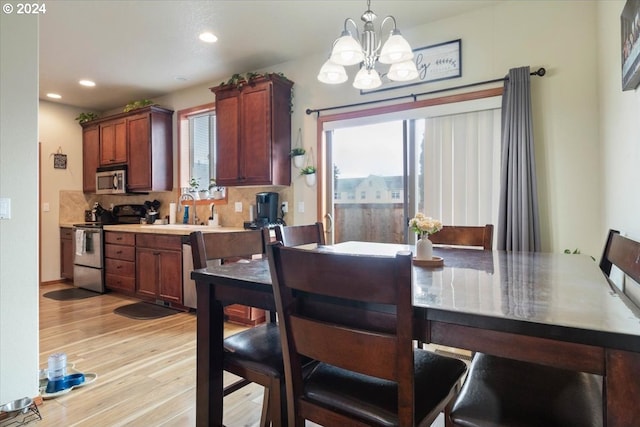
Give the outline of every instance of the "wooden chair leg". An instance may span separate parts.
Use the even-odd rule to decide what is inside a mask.
[[[268,387],[264,387],[262,410],[260,423],[260,427],[269,427],[271,421],[270,394],[270,390]]]

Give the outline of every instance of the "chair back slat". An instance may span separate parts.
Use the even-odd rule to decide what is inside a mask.
[[[314,243],[318,245],[325,245],[325,236],[323,224],[320,222],[315,222],[317,223],[306,225],[289,226],[277,225],[274,230],[276,241],[281,241],[284,246],[300,246]]]
[[[611,235],[611,242],[607,251],[606,252],[606,259],[621,270],[635,281],[640,283],[640,242],[635,241],[616,233]]]
[[[231,232],[218,233],[220,232],[208,233],[203,233],[199,231],[190,233],[190,241],[195,269],[202,268],[206,268],[208,260],[244,257],[250,258],[253,255],[264,253],[264,247],[263,234],[261,230],[249,230],[245,231]]]
[[[339,366],[345,369],[389,380],[396,380],[396,362],[397,352],[395,335],[379,333],[364,333],[362,329],[340,327],[302,317],[291,315],[290,324],[293,338],[297,352],[316,360],[320,360],[335,366]],[[372,359],[369,354],[375,351],[376,357]],[[368,351],[362,351],[363,345],[367,347]]]
[[[493,246],[493,224],[488,224],[484,226],[445,226],[437,233],[430,235],[429,239],[435,244],[439,244],[460,246],[481,247],[485,250],[491,250]]]

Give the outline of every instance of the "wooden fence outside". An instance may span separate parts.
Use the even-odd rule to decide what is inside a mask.
[[[344,204],[334,204],[334,239],[335,243],[354,240],[359,241],[405,244],[406,220],[404,216],[402,203]]]

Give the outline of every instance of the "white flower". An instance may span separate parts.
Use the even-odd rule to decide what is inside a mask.
[[[417,233],[421,233],[434,234],[442,229],[442,221],[428,217],[423,214],[419,212],[416,216],[409,221],[409,226],[413,231]]]

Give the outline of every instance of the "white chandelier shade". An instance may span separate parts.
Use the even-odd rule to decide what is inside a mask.
[[[383,85],[381,80],[378,72],[374,68],[368,69],[363,65],[360,70],[356,75],[354,79],[353,86],[358,89],[373,89]]]
[[[321,68],[317,77],[319,81],[328,84],[339,84],[345,82],[348,78],[345,68],[341,65],[335,63],[330,59],[325,62]]]
[[[390,80],[397,81],[410,81],[416,79],[418,76],[418,71],[414,61],[411,59],[406,61],[398,63],[392,64],[387,75]]]
[[[376,68],[376,63],[387,64],[391,66],[386,74],[387,78],[393,81],[408,81],[418,78],[418,72],[413,59],[414,55],[410,45],[396,27],[396,20],[392,15],[384,18],[378,31],[375,30],[373,21],[377,18],[374,12],[370,10],[370,0],[366,2],[368,7],[361,17],[365,27],[360,34],[356,24],[353,19],[347,18],[344,23],[344,28],[339,38],[335,40],[329,59],[322,66],[317,77],[319,81],[329,84],[337,84],[345,82],[349,78],[344,67],[359,64],[360,68],[353,81],[353,87],[360,89],[372,89],[382,85],[380,75]],[[383,26],[391,20],[393,27],[389,33],[385,42],[381,43]],[[348,29],[349,24],[354,28],[356,36]]]

